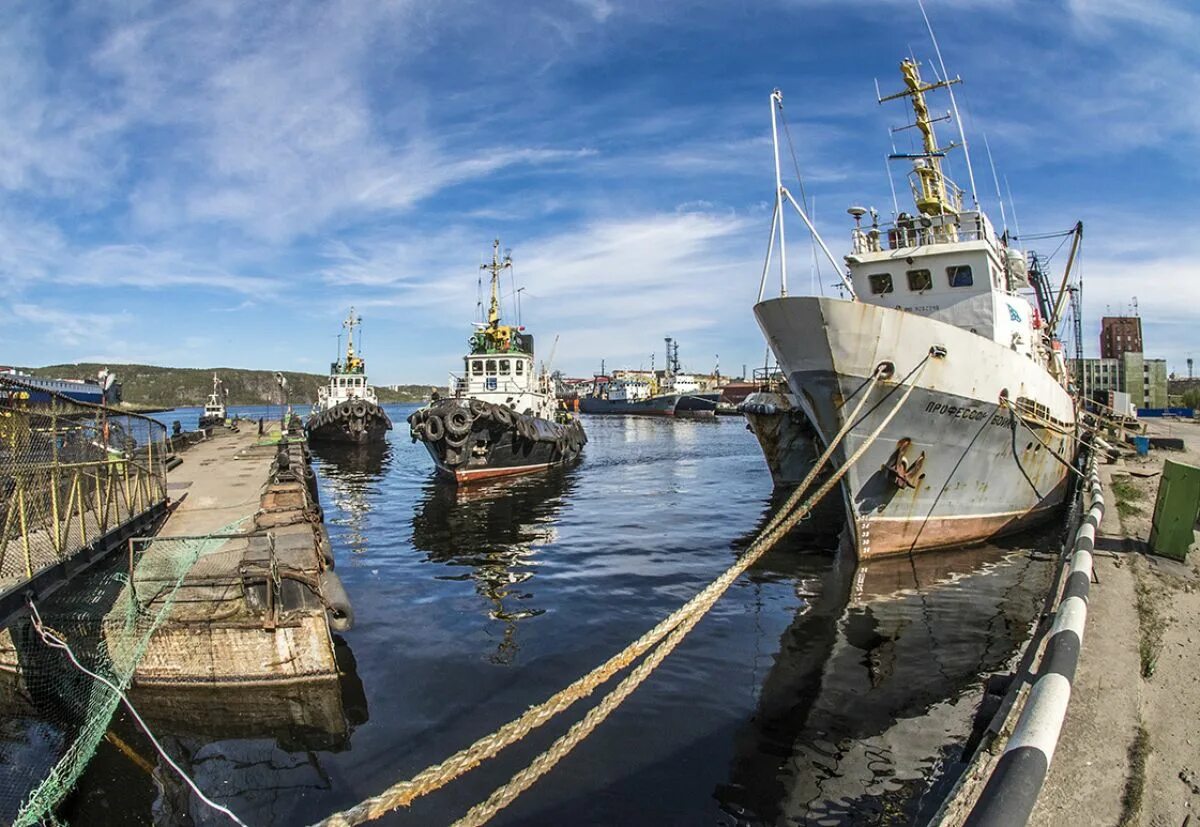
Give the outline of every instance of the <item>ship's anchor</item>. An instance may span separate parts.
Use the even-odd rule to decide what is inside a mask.
[[[905,437],[899,440],[894,451],[888,461],[883,467],[893,485],[901,489],[916,488],[919,481],[919,476],[927,455],[922,451],[916,459],[910,462],[907,453],[912,444],[911,438]]]

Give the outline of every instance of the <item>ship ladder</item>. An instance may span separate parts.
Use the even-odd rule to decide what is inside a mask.
[[[910,397],[931,358],[945,356],[941,348],[933,348],[892,390],[905,387],[898,400],[856,450],[809,496],[800,502],[820,471],[855,424],[876,383],[893,375],[894,367],[890,362],[881,363],[874,371],[857,406],[800,485],[736,563],[676,611],[610,659],[538,705],[459,752],[347,810],[333,814],[319,823],[319,827],[346,827],[376,819],[438,789],[499,753],[574,704],[646,653],[651,652],[613,690],[538,757],[453,825],[463,827],[485,824],[558,763],[616,709],[678,645],[740,575],[772,548],[827,495],[883,432]]]

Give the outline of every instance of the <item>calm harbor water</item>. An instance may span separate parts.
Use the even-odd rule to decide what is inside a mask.
[[[190,723],[155,728],[204,790],[251,824],[307,824],[380,791],[492,731],[606,659],[671,612],[730,565],[771,510],[770,481],[756,443],[738,417],[706,422],[590,417],[584,460],[575,469],[461,492],[434,480],[428,455],[408,440],[405,418],[414,406],[388,406],[396,427],[381,450],[314,449],[321,496],[341,578],[354,604],[357,625],[341,639],[346,678],[335,692],[292,690],[211,692],[211,708],[195,708]],[[1005,668],[1029,632],[1050,579],[1049,532],[997,546],[857,566],[843,552],[786,541],[737,582],[686,640],[596,733],[497,819],[497,824],[909,824],[928,816],[969,735],[983,674]],[[79,824],[228,823],[196,802],[156,760],[146,739],[121,718],[66,808],[67,820]],[[522,768],[584,713],[597,696],[472,773],[381,823],[420,825],[450,823]],[[194,428],[195,409],[159,415]]]

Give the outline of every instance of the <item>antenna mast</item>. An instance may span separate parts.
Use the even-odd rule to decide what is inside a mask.
[[[964,129],[961,117],[958,110],[954,93],[950,84],[960,82],[962,79],[949,80],[938,42],[922,0],[917,0],[921,12],[927,27],[940,67],[942,80],[946,85],[958,130],[967,168],[972,200],[976,210],[979,206],[974,176]]]
[[[499,288],[500,274],[506,269],[511,268],[512,264],[510,255],[506,252],[502,260],[500,256],[500,241],[497,237],[493,244],[493,254],[491,263],[480,265],[481,270],[489,271],[491,278],[491,291],[488,318],[488,327],[493,330],[497,327],[501,317],[500,310],[500,297]]]
[[[350,309],[347,319],[343,321],[343,327],[347,329],[347,349],[346,353],[347,367],[349,367],[349,363],[355,358],[353,331],[356,326],[361,325],[362,321],[361,316],[355,317],[353,305]]]
[[[958,146],[952,143],[945,147],[938,147],[933,125],[936,119],[932,118],[925,100],[926,92],[960,83],[961,79],[943,79],[933,83],[926,83],[921,80],[918,64],[914,60],[907,58],[899,64],[906,90],[879,98],[879,104],[906,97],[910,98],[915,117],[914,126],[921,132],[923,152],[916,154],[893,153],[888,157],[895,159],[912,160],[920,191],[915,194],[916,206],[923,215],[932,216],[958,213],[961,209],[961,194],[945,176],[941,167],[941,160],[949,150]]]

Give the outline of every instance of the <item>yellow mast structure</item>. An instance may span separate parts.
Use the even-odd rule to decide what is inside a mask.
[[[961,208],[961,196],[955,186],[948,184],[941,167],[941,159],[948,150],[958,145],[952,143],[945,147],[938,147],[933,125],[936,120],[945,120],[949,117],[932,119],[925,98],[925,93],[961,82],[958,78],[929,83],[922,82],[917,62],[907,58],[900,63],[901,74],[906,87],[904,91],[879,98],[880,103],[905,97],[910,98],[915,117],[914,125],[922,135],[922,155],[894,155],[893,158],[912,158],[919,186],[914,194],[917,208],[923,214],[931,216],[957,213]]]
[[[343,327],[348,329],[345,372],[349,373],[360,372],[363,367],[363,360],[355,355],[353,332],[354,328],[362,322],[361,317],[356,317],[354,313],[354,308],[351,307],[347,318],[343,323]]]
[[[484,332],[490,341],[492,346],[506,351],[512,335],[512,327],[498,324],[501,317],[499,283],[501,273],[512,266],[511,257],[506,253],[502,259],[499,252],[500,246],[500,239],[495,239],[493,245],[493,257],[491,263],[480,265],[480,269],[488,271],[491,277],[491,293],[487,327]]]

